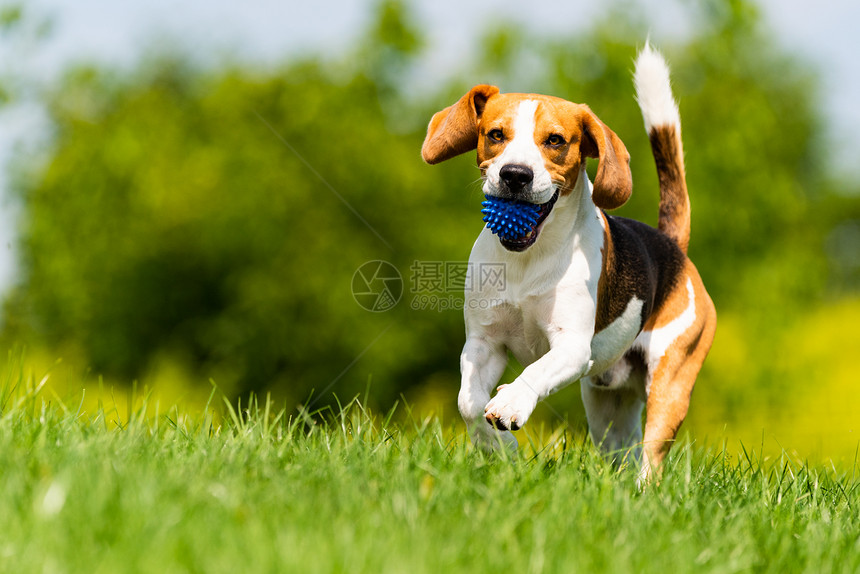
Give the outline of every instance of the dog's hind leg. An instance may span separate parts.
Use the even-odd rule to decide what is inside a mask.
[[[581,380],[581,392],[591,437],[593,441],[607,458],[617,465],[627,462],[637,463],[639,459],[639,447],[642,437],[641,415],[644,404],[639,394],[629,387],[615,388],[608,388],[601,386],[596,378],[586,377]]]
[[[674,442],[679,429],[687,414],[692,391],[698,374],[713,341],[716,327],[716,312],[710,299],[699,282],[694,290],[696,316],[692,325],[673,340],[656,360],[652,358],[649,362],[648,389],[642,463],[638,481],[640,485],[648,483],[656,472],[660,471],[662,463]]]

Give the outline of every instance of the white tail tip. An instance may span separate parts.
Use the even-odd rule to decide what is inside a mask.
[[[636,98],[642,112],[645,124],[646,132],[650,134],[654,127],[673,125],[680,129],[680,119],[678,107],[672,94],[668,67],[663,57],[647,43],[639,54],[635,64],[634,81],[636,92]]]

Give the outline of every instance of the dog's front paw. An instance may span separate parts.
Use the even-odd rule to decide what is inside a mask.
[[[489,402],[484,409],[486,422],[497,428],[505,430],[517,430],[524,425],[532,413],[537,403],[537,394],[525,384],[517,381],[513,383],[500,386],[496,395]]]

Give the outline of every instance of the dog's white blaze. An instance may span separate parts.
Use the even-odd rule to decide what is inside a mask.
[[[536,127],[536,112],[539,103],[535,100],[523,100],[518,106],[513,125],[514,137],[504,151],[500,158],[506,160],[501,163],[532,163],[537,157],[542,163],[542,156],[534,141],[534,134]]]
[[[535,141],[536,119],[536,114],[539,102],[535,100],[524,100],[518,104],[512,125],[513,137],[500,155],[495,158],[488,170],[483,192],[494,195],[500,186],[500,180],[499,171],[506,165],[522,165],[527,166],[533,171],[534,177],[532,185],[532,197],[524,198],[535,203],[543,203],[550,200],[555,190],[551,177],[544,164],[543,154]]]
[[[693,325],[696,317],[695,294],[692,281],[687,279],[688,305],[680,315],[664,326],[650,331],[643,331],[636,339],[632,347],[643,351],[648,371],[648,375],[646,379],[646,396],[650,391],[651,377],[658,364],[674,341]]]
[[[591,342],[591,355],[593,364],[588,374],[598,374],[604,371],[617,361],[629,347],[630,343],[635,339],[641,327],[641,313],[644,302],[634,296],[628,303],[623,313],[604,329],[595,334]]]

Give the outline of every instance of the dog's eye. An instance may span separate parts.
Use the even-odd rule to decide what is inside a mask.
[[[556,147],[561,145],[565,143],[564,138],[560,135],[556,134],[552,134],[545,141],[546,145]]]
[[[492,141],[497,142],[502,142],[504,139],[504,133],[499,129],[493,129],[487,133],[487,137],[489,137]]]

